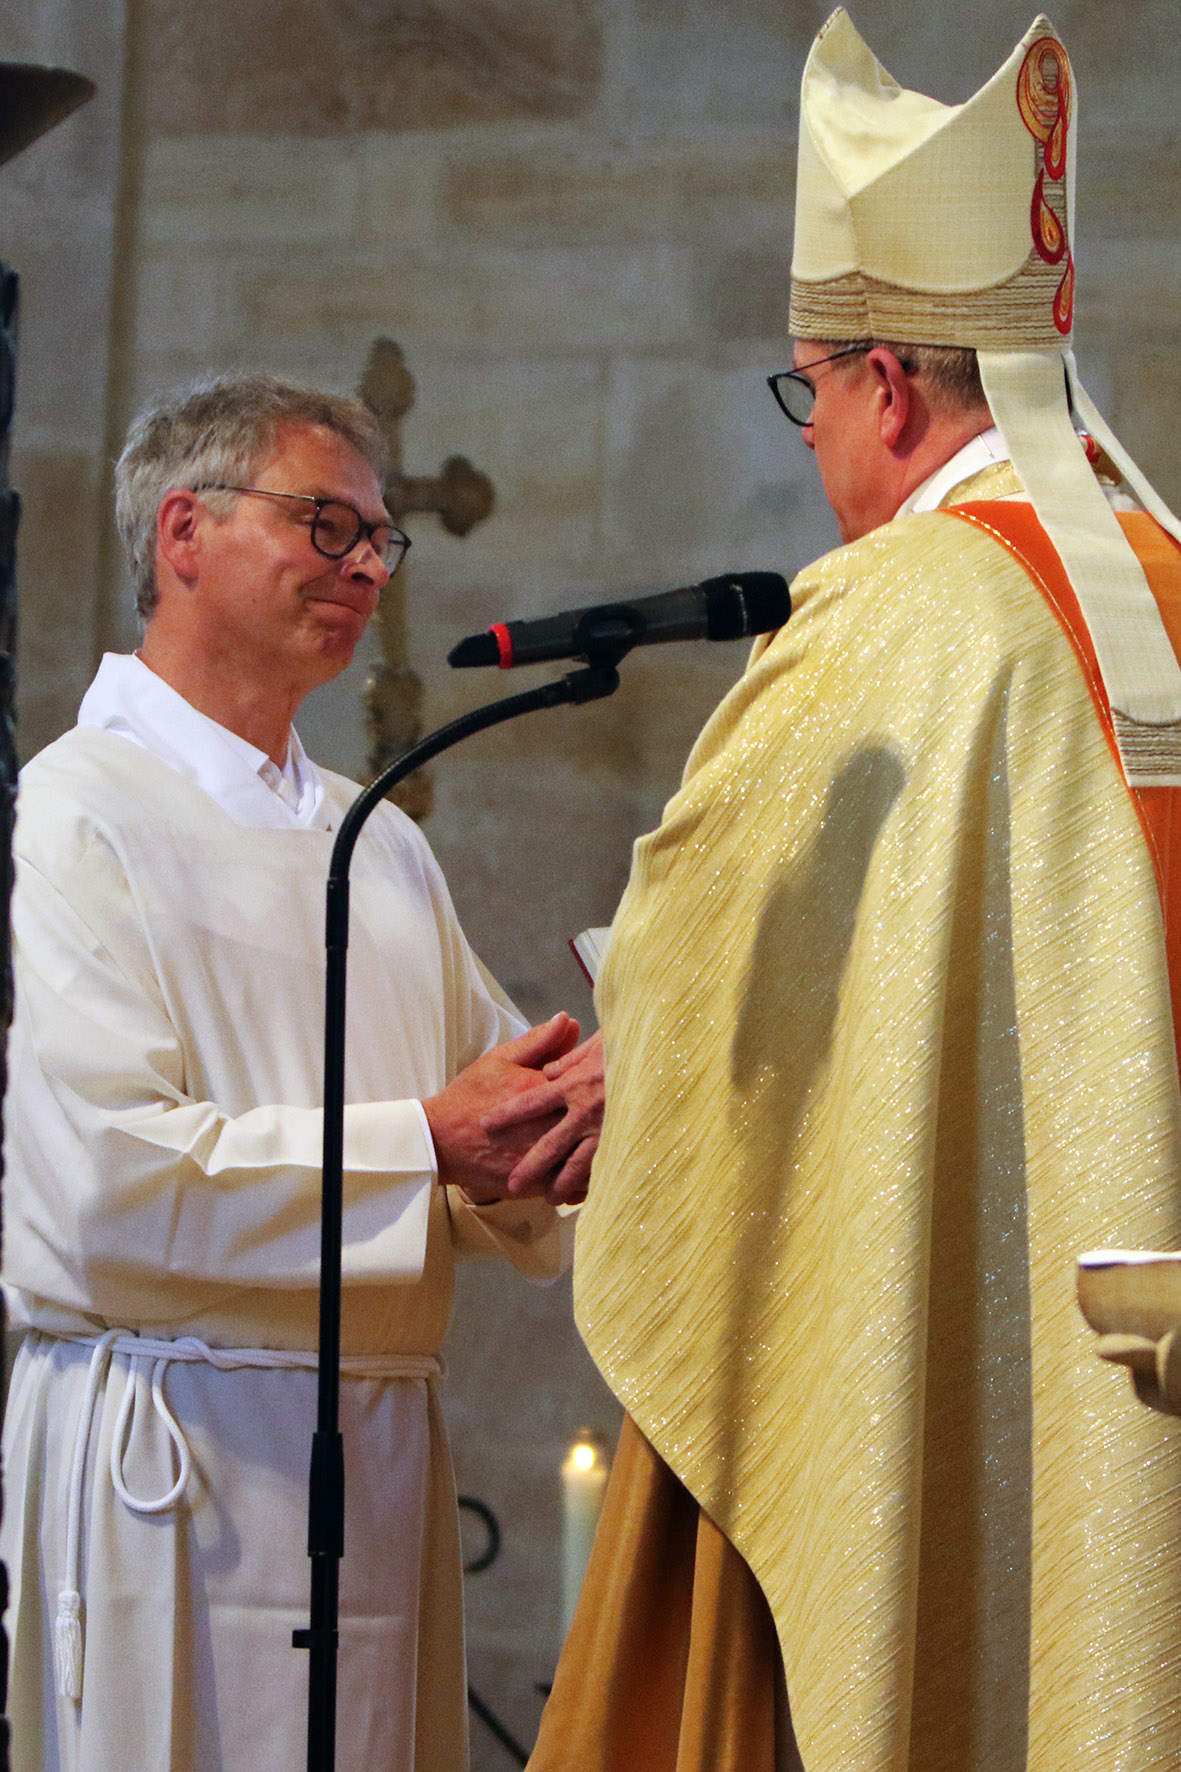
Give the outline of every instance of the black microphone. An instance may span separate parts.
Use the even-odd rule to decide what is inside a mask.
[[[566,658],[619,659],[636,646],[691,639],[732,640],[772,631],[787,621],[792,608],[786,580],[777,572],[757,571],[716,576],[696,585],[626,602],[606,603],[534,619],[493,624],[486,632],[465,638],[447,656],[452,667],[514,666]]]

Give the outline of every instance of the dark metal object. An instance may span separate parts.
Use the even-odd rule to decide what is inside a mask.
[[[96,89],[94,83],[84,76],[65,69],[22,63],[0,62],[0,164],[12,158],[92,97]]]
[[[2,1137],[2,1100],[7,1081],[5,1038],[12,1014],[10,903],[13,877],[12,841],[15,817],[18,763],[15,736],[15,666],[17,634],[16,544],[21,502],[9,482],[10,444],[15,392],[19,282],[18,275],[0,262],[0,1141]],[[0,163],[6,162],[89,99],[96,90],[92,81],[68,70],[0,61]],[[4,1620],[7,1613],[9,1590],[7,1567],[0,1561],[0,1772],[10,1772],[10,1725],[8,1719],[9,1646]],[[0,1298],[0,1336],[4,1327],[4,1306]]]
[[[326,1010],[317,1428],[313,1437],[310,1474],[308,1547],[312,1565],[309,1628],[293,1631],[293,1645],[310,1651],[307,1772],[331,1772],[335,1764],[336,1679],[338,1639],[339,1562],[344,1552],[344,1445],[339,1430],[339,1376],[342,1279],[343,1144],[349,871],[354,846],[370,813],[396,782],[466,737],[534,710],[600,699],[614,692],[619,682],[614,658],[607,656],[563,678],[478,708],[436,731],[395,762],[357,797],[343,818],[333,848],[328,880],[326,911]]]
[[[14,389],[18,288],[17,275],[0,264],[0,1096],[6,1085],[4,1036],[12,1017],[12,985],[9,910],[12,882],[12,840],[15,809],[17,773],[14,720],[14,667],[16,644],[16,538],[20,512],[19,496],[9,486],[9,451]],[[0,1767],[6,1772],[9,1766],[8,1681],[8,1642],[6,1630],[0,1625],[0,1720]],[[8,1577],[6,1567],[0,1563],[0,1620],[8,1609]],[[0,1332],[3,1328],[3,1303],[0,1299]]]
[[[518,1741],[469,1684],[468,1691],[469,1706],[506,1750],[511,1754],[519,1766],[526,1767],[529,1757],[529,1751]]]
[[[501,1547],[501,1531],[498,1519],[492,1509],[480,1499],[462,1495],[457,1497],[458,1508],[476,1513],[487,1531],[487,1544],[482,1554],[464,1565],[465,1575],[483,1572],[497,1560]],[[485,1725],[511,1756],[524,1768],[530,1753],[516,1738],[470,1683],[467,1690],[469,1708]]]
[[[468,1575],[480,1573],[489,1568],[499,1557],[502,1540],[501,1529],[496,1515],[488,1505],[477,1498],[461,1495],[456,1498],[459,1509],[474,1512],[484,1525],[487,1536],[485,1549],[479,1556],[464,1564],[464,1573]]]

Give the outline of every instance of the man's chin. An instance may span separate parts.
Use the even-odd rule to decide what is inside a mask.
[[[358,638],[347,638],[339,633],[327,637],[319,650],[319,660],[323,669],[324,681],[330,680],[347,669],[351,663],[355,654]]]
[[[314,647],[307,649],[309,688],[317,687],[334,679],[345,671],[351,663],[364,628],[363,623],[359,629],[347,630],[341,627],[321,628],[317,634]]]
[[[349,658],[369,625],[371,616],[342,603],[325,600],[308,604],[309,611],[315,618],[319,642],[325,650],[332,652],[339,648],[347,649]]]

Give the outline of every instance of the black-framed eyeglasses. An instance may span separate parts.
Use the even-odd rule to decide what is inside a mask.
[[[411,544],[410,538],[389,521],[368,522],[346,501],[222,483],[209,483],[193,489],[197,491],[224,491],[297,501],[314,506],[310,539],[317,552],[328,559],[337,560],[348,556],[364,536],[381,559],[391,575],[397,570]]]
[[[807,377],[819,366],[856,354],[863,354],[874,348],[869,342],[849,346],[809,365],[805,370],[795,368],[778,372],[767,377],[767,383],[781,410],[793,424],[803,427],[811,423],[817,391]]]

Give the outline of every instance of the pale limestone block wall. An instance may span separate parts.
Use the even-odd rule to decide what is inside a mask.
[[[807,452],[773,407],[762,377],[787,363],[786,305],[797,88],[805,54],[828,0],[264,0],[185,7],[177,0],[41,0],[32,12],[65,36],[8,51],[70,61],[104,82],[80,145],[45,164],[38,192],[15,207],[0,171],[1,250],[27,273],[54,252],[72,253],[70,276],[29,293],[21,414],[27,492],[23,701],[28,749],[65,725],[98,644],[132,645],[135,631],[115,573],[101,571],[99,458],[147,394],[207,369],[253,364],[347,388],[356,382],[371,338],[386,333],[402,343],[421,390],[406,430],[406,469],[425,474],[459,450],[494,479],[494,516],[463,542],[416,518],[407,581],[413,660],[423,676],[428,727],[502,690],[500,678],[448,671],[447,648],[492,619],[673,586],[733,567],[797,568],[836,540]],[[742,666],[738,648],[694,646],[635,655],[613,702],[543,715],[478,739],[435,765],[436,809],[427,827],[474,943],[530,1016],[591,1006],[563,944],[579,927],[611,918],[635,835],[654,824],[698,727]],[[1068,0],[1053,13],[1072,50],[1081,91],[1078,352],[1087,384],[1166,495],[1181,502],[1175,431],[1181,380],[1176,15],[1174,0]],[[461,1277],[448,1398],[461,1486],[495,1506],[506,1532],[502,1562],[469,1585],[472,1680],[528,1741],[557,1647],[558,1462],[579,1423],[612,1429],[617,1413],[570,1327],[568,1286],[533,1291],[479,1266]],[[905,0],[863,0],[851,10],[868,38],[901,81],[959,101],[994,70],[1033,17],[1032,0],[992,0],[936,11]],[[350,772],[362,766],[361,660],[309,703],[301,723],[314,755]],[[89,502],[63,512],[54,488],[69,481],[73,448]],[[510,1763],[475,1724],[478,1772]],[[124,3],[127,9],[127,128],[118,136]],[[69,613],[51,601],[69,577]],[[38,203],[65,219],[45,229]]]

